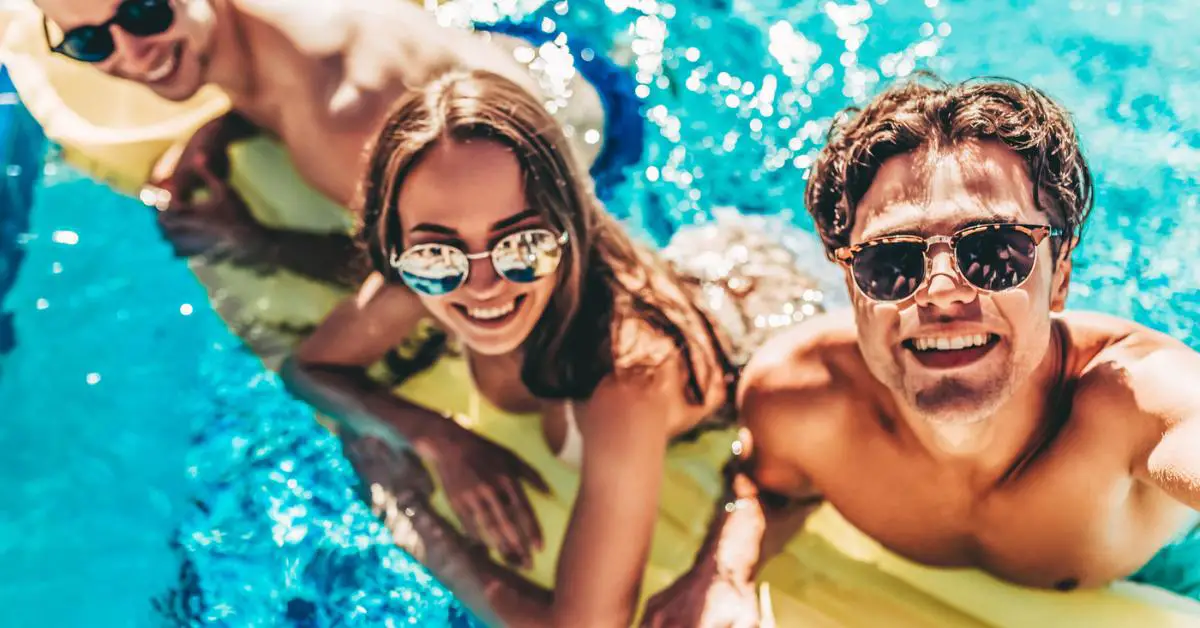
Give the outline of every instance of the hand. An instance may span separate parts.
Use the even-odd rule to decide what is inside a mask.
[[[768,584],[763,584],[760,596],[755,594],[754,583],[735,580],[719,574],[712,560],[707,560],[694,566],[669,587],[653,596],[648,602],[642,620],[642,626],[652,628],[669,628],[677,626],[692,626],[706,628],[774,628],[775,624]]]
[[[223,253],[262,247],[264,229],[254,218],[243,200],[229,184],[228,144],[235,138],[250,134],[249,124],[234,114],[227,114],[204,125],[188,141],[182,149],[168,151],[156,166],[148,184],[144,186],[139,196],[145,204],[158,210],[159,224],[177,254],[184,257],[216,251]]]
[[[538,473],[508,450],[446,419],[432,421],[421,435],[413,440],[415,448],[422,458],[433,464],[451,505],[463,526],[466,536],[497,550],[512,564],[527,567],[531,564],[531,550],[542,547],[541,531],[520,481],[524,480],[543,492],[548,492],[548,488]]]
[[[167,151],[158,162],[151,173],[150,182],[155,186],[165,190],[178,199],[188,201],[196,191],[209,183],[206,179],[209,175],[220,180],[227,180],[230,173],[228,150],[230,144],[237,139],[253,135],[256,131],[253,125],[236,113],[230,112],[207,122],[189,137],[186,142],[178,144]]]
[[[268,246],[265,228],[254,219],[241,197],[224,183],[213,179],[207,189],[210,195],[202,201],[181,202],[171,197],[157,215],[159,224],[164,236],[171,244],[177,256],[188,257],[206,253],[224,257],[239,257],[266,261],[271,256],[265,252]]]

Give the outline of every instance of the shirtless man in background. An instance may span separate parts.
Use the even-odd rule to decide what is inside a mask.
[[[1070,256],[1093,202],[1092,179],[1067,112],[1038,91],[1005,81],[939,85],[918,81],[895,86],[835,127],[813,168],[805,201],[830,256],[844,266],[854,315],[815,317],[764,346],[745,369],[739,395],[744,464],[732,483],[737,508],[718,508],[712,535],[690,572],[650,603],[650,625],[739,625],[758,611],[753,599],[755,570],[786,544],[818,503],[826,500],[854,525],[896,553],[930,566],[980,568],[1013,583],[1062,591],[1100,586],[1135,573],[1159,553],[1200,549],[1200,389],[1200,355],[1180,342],[1130,321],[1082,312],[1063,312],[1072,265]],[[1152,582],[1187,595],[1184,583]]]
[[[345,208],[353,199],[366,143],[375,134],[389,106],[404,91],[449,68],[481,69],[499,73],[549,100],[569,94],[555,114],[569,132],[578,158],[591,165],[604,148],[604,110],[597,90],[578,72],[558,82],[536,74],[512,54],[524,41],[503,35],[482,36],[469,30],[441,27],[431,13],[407,0],[35,0],[46,17],[47,43],[55,52],[90,64],[109,74],[143,84],[161,98],[184,102],[206,84],[216,85],[232,99],[232,111],[203,127],[184,145],[166,155],[152,180],[163,190],[156,202],[163,211],[163,226],[184,254],[199,252],[221,241],[245,249],[269,250],[278,263],[308,275],[322,277],[354,254],[346,236],[268,230],[248,218],[243,204],[229,191],[226,149],[231,141],[263,131],[281,140],[300,175],[318,191]],[[206,187],[208,200],[197,200],[192,193]]]

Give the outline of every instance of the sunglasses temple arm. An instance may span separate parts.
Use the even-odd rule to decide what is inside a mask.
[[[46,45],[48,50],[52,52],[56,52],[56,48],[50,41],[49,22],[48,18],[44,14],[42,18],[42,23],[44,38]]]

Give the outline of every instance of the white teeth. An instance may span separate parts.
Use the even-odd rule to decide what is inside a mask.
[[[938,351],[956,350],[981,346],[987,344],[989,335],[985,334],[976,334],[953,337],[933,337],[915,338],[912,342],[914,347],[919,351],[940,350]]]
[[[175,56],[173,52],[169,55],[158,65],[144,75],[144,79],[149,82],[156,82],[170,75],[173,71],[175,67]]]
[[[468,315],[472,318],[480,320],[492,320],[500,318],[508,314],[514,310],[516,303],[515,299],[505,305],[491,308],[467,308]]]

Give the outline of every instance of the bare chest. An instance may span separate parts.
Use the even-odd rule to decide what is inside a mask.
[[[1191,513],[1154,489],[1139,484],[1130,476],[1127,463],[1102,449],[1067,444],[1053,448],[1016,479],[986,491],[972,488],[960,477],[927,460],[916,462],[883,445],[855,457],[867,461],[853,474],[832,474],[820,485],[830,502],[853,524],[890,549],[913,560],[935,566],[980,568],[1008,580],[1031,586],[1063,589],[1098,585],[1131,574],[1181,530]]]
[[[354,112],[339,112],[330,110],[327,102],[314,98],[309,102],[291,109],[280,118],[279,137],[287,149],[299,174],[318,191],[343,206],[349,206],[364,172],[369,144],[383,119],[381,107],[367,105]]]
[[[374,85],[356,84],[348,74],[349,69],[343,56],[316,58],[303,55],[294,50],[278,50],[270,58],[257,61],[269,64],[271,72],[261,72],[253,102],[237,105],[256,123],[276,136],[287,150],[298,173],[317,191],[345,207],[352,200],[365,164],[368,145],[375,137],[387,113],[388,106],[405,92],[401,75],[390,76]]]

